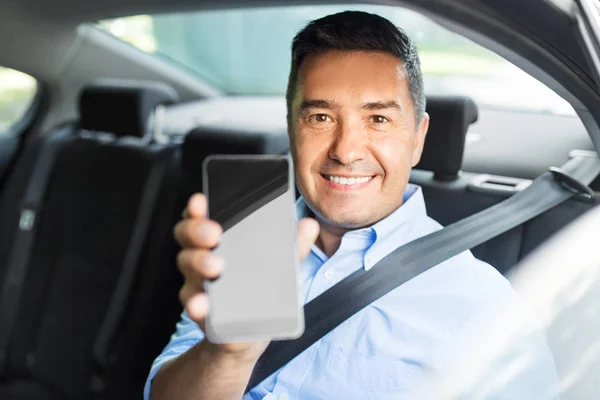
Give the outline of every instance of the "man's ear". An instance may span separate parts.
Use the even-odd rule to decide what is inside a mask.
[[[429,126],[430,116],[425,112],[416,130],[415,134],[415,138],[412,157],[412,167],[416,166],[419,162],[421,158],[422,153],[424,146],[425,140]]]

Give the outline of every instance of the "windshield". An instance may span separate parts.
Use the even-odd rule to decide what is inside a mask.
[[[158,15],[146,15],[100,21],[99,27],[144,51],[152,53],[182,65],[197,74],[204,80],[228,94],[237,95],[281,95],[285,93],[290,63],[290,45],[295,34],[310,21],[328,14],[350,9],[375,13],[387,18],[406,31],[416,43],[421,57],[426,93],[430,95],[464,95],[472,97],[480,106],[557,114],[574,114],[572,107],[566,101],[535,79],[494,53],[446,29],[429,19],[413,11],[396,7],[368,5],[337,5],[333,6],[302,6],[193,12]]]

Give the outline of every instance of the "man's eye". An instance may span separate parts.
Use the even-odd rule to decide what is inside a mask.
[[[379,124],[383,124],[389,122],[389,119],[383,116],[377,115],[371,118],[374,123]]]
[[[319,123],[322,123],[331,121],[331,119],[328,115],[324,114],[315,114],[310,117],[310,119],[311,121]]]

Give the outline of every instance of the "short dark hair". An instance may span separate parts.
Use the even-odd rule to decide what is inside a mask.
[[[420,60],[415,46],[405,32],[383,17],[373,14],[357,11],[345,11],[318,19],[311,22],[295,36],[292,45],[292,60],[286,96],[288,112],[288,122],[291,122],[291,109],[297,83],[299,70],[303,61],[308,55],[323,53],[333,50],[360,51],[381,51],[394,55],[402,61],[407,74],[410,93],[416,118],[419,123],[425,111],[426,102],[420,65]]]

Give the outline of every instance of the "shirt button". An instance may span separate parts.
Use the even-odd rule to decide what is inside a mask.
[[[278,400],[290,400],[290,398],[287,393],[282,393],[278,396]]]
[[[331,280],[333,277],[333,271],[331,269],[327,269],[329,270],[326,270],[324,274],[324,278],[327,280]]]

